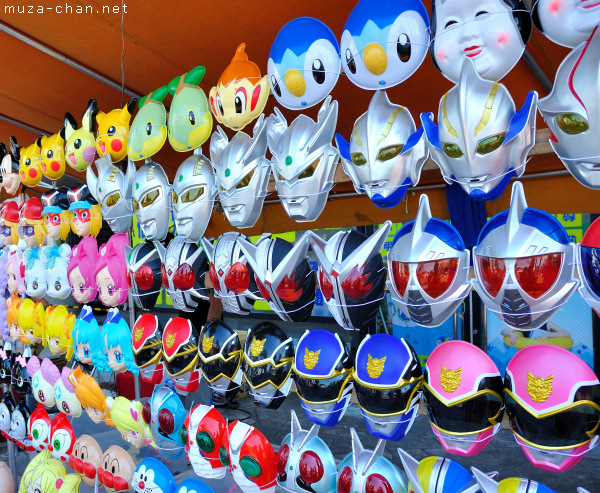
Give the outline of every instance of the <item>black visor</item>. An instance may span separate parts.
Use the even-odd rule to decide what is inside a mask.
[[[206,379],[211,382],[222,376],[230,380],[232,380],[237,372],[242,356],[241,349],[236,355],[230,356],[228,360],[225,360],[219,357],[214,359],[209,362],[205,362],[200,359],[199,366]]]
[[[154,361],[153,360],[156,356],[162,349],[160,342],[159,344],[149,347],[142,348],[138,353],[134,353],[134,362],[138,368],[143,368],[148,365],[152,363],[158,364],[160,360]]]
[[[293,361],[284,364],[278,367],[276,367],[270,363],[267,363],[263,365],[252,367],[244,359],[243,366],[243,372],[248,382],[252,388],[258,388],[264,385],[270,381],[274,385],[279,388],[283,385],[289,376]]]
[[[363,385],[356,380],[355,387],[356,394],[360,407],[370,414],[379,415],[394,415],[406,412],[407,407],[413,398],[415,389],[421,385],[421,378],[411,384],[396,388],[391,389],[371,388]]]
[[[306,401],[316,403],[329,403],[339,400],[341,394],[344,388],[348,386],[352,380],[348,378],[350,374],[344,374],[330,378],[324,379],[310,379],[294,373],[294,379],[299,396]]]
[[[164,363],[167,371],[170,376],[176,376],[185,372],[194,370],[196,366],[198,355],[197,351],[193,350],[184,355],[178,355],[173,358],[170,362],[165,359]]]

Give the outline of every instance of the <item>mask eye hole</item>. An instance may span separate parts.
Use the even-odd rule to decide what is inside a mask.
[[[298,179],[300,179],[309,178],[313,176],[316,170],[320,160],[318,159],[317,159],[306,168],[303,172],[298,175]]]
[[[204,187],[200,186],[198,187],[194,187],[187,190],[182,194],[181,198],[181,202],[183,203],[187,203],[192,202],[196,200],[204,194]]]
[[[401,153],[403,149],[403,145],[401,144],[399,145],[393,145],[387,146],[383,148],[379,151],[377,156],[377,160],[382,161],[387,161],[397,156]]]
[[[262,471],[261,467],[257,460],[250,456],[244,456],[240,458],[240,466],[246,475],[251,478],[255,478],[261,475]]]
[[[251,170],[236,186],[236,189],[239,189],[244,188],[248,186],[254,174],[255,170]]]
[[[159,198],[160,194],[160,189],[156,189],[148,192],[142,197],[140,203],[142,207],[148,207],[151,205]],[[135,200],[134,202],[134,207],[135,205]]]
[[[404,63],[408,62],[410,60],[412,51],[410,39],[408,35],[404,33],[401,33],[397,40],[397,54],[400,60]]]
[[[501,133],[496,135],[485,138],[479,141],[477,147],[477,153],[481,155],[488,154],[496,150],[501,147],[505,140],[506,133]]]
[[[213,452],[215,445],[213,438],[207,431],[200,431],[196,436],[196,442],[198,446],[202,452],[207,453]]]
[[[586,119],[580,115],[575,113],[564,113],[556,116],[556,122],[558,126],[561,130],[567,134],[572,135],[583,133],[589,129],[589,125]]]
[[[356,65],[353,54],[352,53],[348,47],[345,54],[346,60],[346,61],[348,68],[352,74],[356,74],[357,68],[356,69]]]
[[[106,205],[109,207],[116,205],[120,198],[120,194],[119,192],[115,192],[107,197],[105,201]]]
[[[459,158],[463,156],[463,153],[458,145],[450,143],[443,143],[442,146],[443,151],[448,157],[453,158]]]
[[[356,166],[364,166],[367,162],[367,160],[365,156],[361,153],[353,153],[351,156],[352,163]]]

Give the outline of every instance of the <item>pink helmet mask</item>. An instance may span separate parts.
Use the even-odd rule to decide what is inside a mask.
[[[447,452],[462,456],[476,455],[484,449],[499,429],[504,410],[502,378],[497,367],[488,355],[474,345],[463,341],[447,341],[436,347],[428,359],[425,366],[423,394],[429,420],[434,433]]]
[[[597,431],[600,421],[600,382],[592,370],[576,355],[558,346],[542,344],[523,348],[512,358],[507,367],[505,378],[505,391],[506,409],[515,438],[527,457],[534,466],[551,471],[562,472],[574,467],[595,445],[598,439]]]

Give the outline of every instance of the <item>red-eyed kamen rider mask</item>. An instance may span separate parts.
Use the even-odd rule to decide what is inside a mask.
[[[68,461],[76,439],[72,426],[65,413],[60,413],[51,421],[50,436],[50,442],[47,449],[51,452],[52,458],[65,462]]]
[[[581,284],[579,290],[580,293],[585,300],[597,313],[600,312],[600,219],[596,219],[589,227],[585,233],[580,244],[578,246],[578,254],[577,265],[579,277]]]
[[[142,380],[147,383],[156,384],[161,383],[163,376],[164,364],[162,360],[163,356],[162,338],[163,334],[163,328],[157,316],[149,313],[143,313],[135,322],[132,332],[132,345],[135,364],[138,366]]]
[[[185,421],[188,440],[186,447],[187,455],[196,475],[202,478],[220,479],[225,476],[228,464],[227,437],[227,423],[220,413],[213,407],[200,404],[192,409]]]
[[[161,278],[161,263],[159,253],[153,244],[147,241],[142,241],[133,248],[127,245],[124,246],[127,266],[127,280],[135,303],[141,310],[152,310],[162,289]]]
[[[196,391],[199,385],[200,375],[197,368],[198,358],[198,334],[192,323],[188,320],[180,317],[176,317],[169,320],[163,332],[162,347],[164,358],[165,368],[167,372],[173,379],[174,384],[177,389],[183,391],[192,392]]]

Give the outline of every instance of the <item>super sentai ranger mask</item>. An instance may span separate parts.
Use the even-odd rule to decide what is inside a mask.
[[[531,463],[538,468],[556,472],[563,472],[572,468],[595,446],[598,440],[597,430],[600,425],[600,381],[586,363],[568,350],[548,344],[527,347],[517,352],[507,366],[504,383],[506,410],[516,440]]]
[[[182,456],[187,442],[187,431],[184,424],[187,413],[178,395],[170,388],[166,386],[158,386],[155,389],[150,400],[143,404],[143,418],[146,424],[150,426],[153,439],[160,454],[164,457],[170,460],[176,459]]]
[[[600,32],[596,28],[587,43],[583,43],[567,56],[558,68],[553,88],[550,95],[540,100],[539,110],[552,133],[550,137],[550,145],[572,175],[584,186],[595,189],[600,189],[600,172],[598,168],[600,161],[600,144],[596,136],[600,127],[600,119],[598,115],[600,106],[600,68]]]
[[[366,335],[356,352],[356,361],[353,373],[355,390],[361,411],[369,432],[376,438],[398,441],[404,438],[412,426],[416,417],[421,396],[422,376],[420,360],[412,346],[404,339],[385,334]]]
[[[585,300],[596,312],[600,312],[600,220],[596,219],[587,229],[578,247],[578,256],[577,263],[578,273],[581,284],[579,289],[580,293]]]
[[[336,461],[331,451],[325,442],[318,437],[319,425],[313,425],[308,431],[302,429],[295,413],[291,409],[291,431],[283,440],[277,455],[277,483],[283,491],[294,492],[329,493],[336,490]]]
[[[470,467],[482,493],[503,493],[501,492],[512,493],[531,492],[540,493],[556,493],[555,490],[535,481],[523,478],[512,477],[506,478],[499,482],[474,467]],[[588,493],[585,489],[578,488],[578,493]]]
[[[574,279],[575,247],[563,226],[555,217],[545,212],[527,206],[522,184],[516,181],[513,186],[510,209],[498,214],[488,221],[479,234],[477,245],[473,250],[476,279],[470,280],[487,308],[513,329],[530,330],[540,327],[564,304],[579,285],[579,281]]]
[[[326,242],[311,232],[311,244],[319,267],[318,272],[319,285],[328,308],[340,326],[347,329],[355,329],[370,330],[374,328],[376,314],[384,295],[387,270],[383,265],[381,251],[391,226],[391,222],[387,220],[370,238],[355,230],[338,232]]]
[[[162,381],[163,375],[164,364],[162,360],[163,356],[162,343],[163,328],[157,316],[150,313],[144,313],[139,316],[134,325],[132,332],[132,345],[134,362],[140,370],[140,374],[143,381],[148,383],[157,384]]]
[[[414,186],[418,183],[423,166],[428,156],[427,142],[422,127],[417,130],[415,123],[408,109],[390,102],[385,90],[375,92],[367,111],[356,120],[349,143],[338,133],[336,137],[336,143],[340,153],[344,170],[351,179],[358,194],[366,193],[376,206],[383,208],[395,207],[403,198],[409,186]]]
[[[530,91],[523,106],[518,112],[507,88],[501,84],[484,80],[478,75],[472,62],[465,60],[462,66],[459,83],[443,96],[440,102],[438,114],[438,124],[433,123],[433,114],[421,114],[421,119],[427,138],[432,159],[437,163],[447,184],[458,183],[471,198],[478,200],[494,200],[502,193],[513,176],[520,177],[524,172],[528,153],[535,144],[537,92]]]
[[[435,348],[426,362],[423,393],[428,416],[433,431],[446,451],[457,455],[468,456],[476,455],[483,450],[500,428],[504,410],[502,379],[496,366],[489,356],[476,346],[464,341],[446,341]]]
[[[255,125],[252,137],[239,130],[230,141],[220,126],[212,135],[210,145],[210,156],[219,190],[219,199],[228,220],[232,226],[239,228],[253,227],[261,213],[267,190],[271,170],[269,161],[265,156],[267,148],[267,122],[262,114]]]
[[[392,300],[405,316],[418,325],[432,327],[442,324],[454,313],[470,291],[469,272],[470,255],[458,231],[447,222],[436,218],[432,218],[427,195],[421,195],[416,219],[405,224],[396,235],[388,255],[388,263],[391,274],[387,284]]]
[[[577,0],[565,0],[557,3],[550,0],[534,0],[532,7],[532,16],[535,27],[553,42],[573,49],[587,40],[600,22],[600,5],[594,2],[584,3]]]
[[[167,324],[163,332],[163,355],[166,371],[172,378],[175,386],[178,390],[192,392],[196,391],[199,385],[200,375],[197,368],[198,358],[198,333],[191,321],[180,317],[173,317]]]
[[[288,126],[285,118],[279,109],[275,106],[275,113],[269,117],[267,131],[269,149],[273,157],[271,161],[277,192],[284,208],[292,219],[299,222],[314,221],[322,212],[326,204],[329,192],[333,186],[333,180],[339,155],[337,149],[332,145],[338,113],[338,103],[328,96],[319,111],[316,123],[304,114],[299,116]]]
[[[153,308],[162,289],[161,274],[161,262],[159,253],[155,246],[149,241],[142,241],[136,245],[133,249],[127,245],[124,246],[127,266],[127,278],[134,301],[138,307],[143,310],[149,310]]]
[[[168,234],[171,211],[171,190],[166,173],[160,165],[152,161],[148,161],[136,171],[133,180],[133,190],[132,203],[140,226],[145,237],[149,240],[163,241]],[[128,175],[133,171],[129,168]]]
[[[293,377],[302,406],[310,422],[317,425],[328,426],[336,426],[344,415],[349,405],[353,387],[352,380],[352,371],[353,361],[350,355],[350,351],[337,334],[321,329],[312,329],[301,336],[298,343],[293,368]]]

